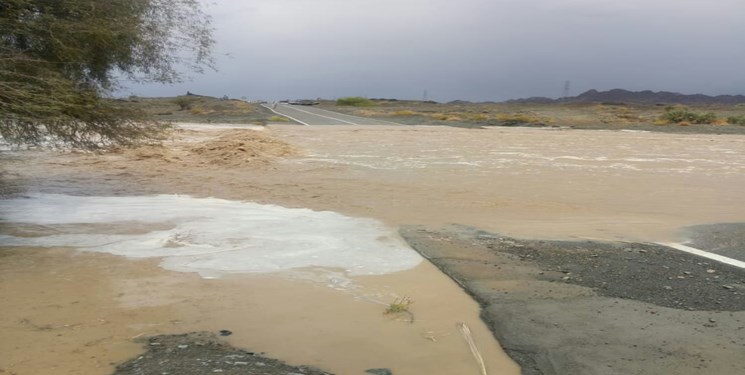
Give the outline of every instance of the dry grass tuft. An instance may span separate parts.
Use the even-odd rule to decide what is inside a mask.
[[[397,116],[401,117],[412,116],[421,115],[420,113],[409,110],[397,110],[399,111],[395,111],[390,114],[392,116]]]

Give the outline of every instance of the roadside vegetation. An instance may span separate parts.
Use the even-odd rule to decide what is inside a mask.
[[[149,118],[159,122],[222,123],[263,125],[269,122],[289,122],[285,117],[277,116],[269,110],[257,104],[235,99],[222,99],[213,97],[197,95],[185,95],[174,98],[149,98],[132,96],[127,99],[117,100],[119,106],[125,107],[134,112],[138,112]]]
[[[458,101],[447,103],[439,103],[428,101],[385,99],[374,99],[368,99],[375,105],[358,107],[339,104],[335,101],[321,101],[320,107],[362,117],[370,117],[402,124],[416,125],[421,124],[474,128],[496,126],[561,127],[585,129],[632,129],[663,132],[682,132],[743,133],[743,127],[729,125],[745,125],[745,104],[695,105],[690,107],[659,104],[641,104],[614,102],[590,103],[474,103]]]
[[[362,97],[356,96],[358,97],[349,97],[341,98],[336,101],[336,104],[340,106],[366,107],[372,106],[376,104],[372,100]]]

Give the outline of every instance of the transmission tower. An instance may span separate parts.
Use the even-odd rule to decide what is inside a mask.
[[[563,94],[563,98],[568,98],[570,95],[571,82],[569,81],[565,81],[564,85]]]

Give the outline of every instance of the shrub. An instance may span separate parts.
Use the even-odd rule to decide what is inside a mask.
[[[185,96],[181,96],[179,97],[178,97],[173,100],[174,104],[178,105],[181,111],[182,110],[191,110],[195,101],[194,99]]]
[[[745,116],[731,116],[727,118],[727,122],[728,124],[737,125],[745,125]]]
[[[479,122],[487,121],[488,120],[488,116],[484,114],[473,114],[469,116],[469,120]]]
[[[711,112],[703,113],[694,112],[685,107],[667,107],[664,114],[660,118],[670,123],[675,123],[679,124],[683,123],[700,124],[711,124],[717,120],[717,115]]]
[[[495,119],[507,125],[516,125],[532,123],[539,123],[543,122],[542,119],[532,115],[521,113],[515,114],[499,114],[495,116]]]
[[[336,101],[336,104],[340,106],[353,106],[358,107],[369,106],[373,106],[375,103],[368,99],[363,97],[344,97],[346,98],[341,98]]]
[[[414,116],[418,114],[419,113],[409,110],[399,110],[391,113],[392,116],[397,116],[401,117],[408,116]]]

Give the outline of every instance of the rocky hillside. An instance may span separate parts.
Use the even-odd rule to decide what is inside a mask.
[[[589,90],[577,96],[558,99],[554,99],[543,97],[538,97],[519,99],[507,101],[506,103],[522,103],[537,104],[560,103],[629,103],[652,104],[683,104],[687,105],[708,104],[736,104],[745,103],[745,95],[727,95],[711,96],[700,94],[689,95],[664,91],[656,92],[648,90],[642,91],[631,91],[620,89],[614,89],[606,91]]]

